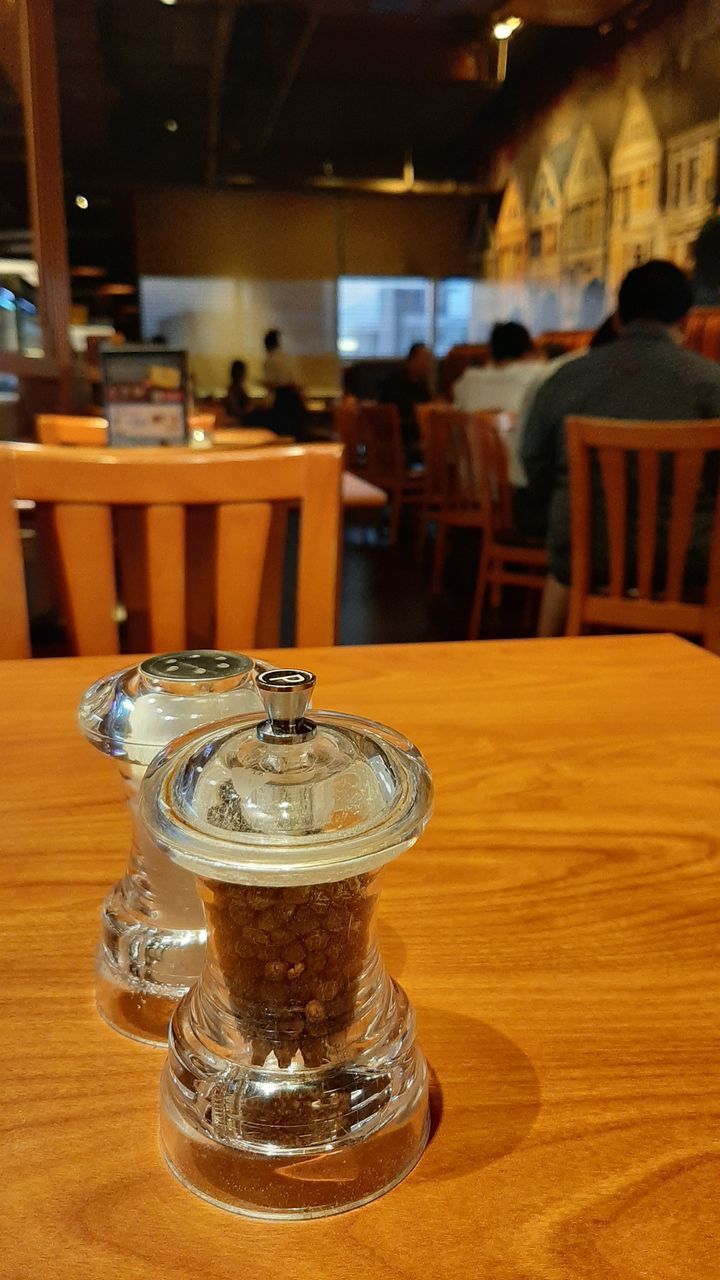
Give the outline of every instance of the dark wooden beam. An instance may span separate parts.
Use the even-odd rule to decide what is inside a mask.
[[[316,0],[314,7],[307,13],[305,24],[292,52],[286,73],[271,104],[257,147],[257,152],[262,153],[269,145],[284,106],[286,102],[318,25],[324,5],[324,0]]]
[[[72,360],[69,329],[70,319],[70,289],[61,151],[57,64],[52,0],[17,0],[28,173],[28,189],[35,258],[38,264],[40,284],[40,311],[45,358],[57,366],[60,380],[60,403],[67,402],[70,394]]]
[[[206,177],[208,187],[215,187],[218,181],[219,155],[221,142],[222,98],[226,59],[233,28],[236,8],[236,0],[220,0],[217,10],[210,74],[208,117],[208,159]]]

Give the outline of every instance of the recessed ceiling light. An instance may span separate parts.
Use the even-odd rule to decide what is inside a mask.
[[[81,210],[87,210],[89,206],[89,202],[86,196],[79,194],[77,194],[74,202],[77,208]]]
[[[168,118],[165,122],[164,126],[166,130],[171,133],[176,133],[178,130],[178,123],[176,119],[172,118]]]
[[[493,28],[493,34],[497,41],[508,40],[522,25],[522,19],[515,17],[509,16],[495,24]]]
[[[178,0],[160,0],[161,3],[168,6],[172,6],[176,4]]]

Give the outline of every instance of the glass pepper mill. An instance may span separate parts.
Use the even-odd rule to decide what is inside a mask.
[[[166,1044],[169,1018],[176,1003],[201,972],[206,940],[204,917],[193,880],[156,848],[139,818],[138,806],[139,788],[150,760],[173,738],[199,726],[261,707],[254,683],[255,663],[246,655],[209,650],[160,655],[101,679],[85,691],[78,712],[79,726],[92,745],[117,760],[132,822],[132,842],[127,870],[105,899],[96,965],[96,996],[99,1013],[115,1029],[143,1043]]]
[[[171,1171],[190,1189],[216,1205],[259,1218],[321,1217],[364,1204],[396,1185],[416,1165],[429,1132],[427,1066],[415,1038],[414,1014],[402,989],[386,973],[377,947],[374,920],[383,866],[417,841],[431,813],[432,787],[428,768],[416,748],[391,728],[329,711],[306,716],[315,677],[304,671],[267,671],[256,677],[266,712],[195,733],[164,751],[151,766],[142,789],[141,810],[153,837],[177,866],[195,873],[207,920],[208,948],[201,979],[174,1011],[161,1090],[161,1147]]]

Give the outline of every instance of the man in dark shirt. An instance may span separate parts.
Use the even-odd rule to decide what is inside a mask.
[[[420,461],[419,432],[415,418],[414,411],[416,405],[429,403],[432,399],[430,380],[432,368],[432,357],[428,348],[422,343],[413,343],[403,366],[390,376],[383,388],[381,397],[382,403],[393,404],[398,408],[407,462],[409,466]]]
[[[620,330],[617,342],[591,350],[584,358],[566,364],[539,390],[525,428],[520,452],[532,493],[548,502],[548,544],[551,572],[541,611],[540,635],[558,634],[564,626],[570,570],[570,532],[568,478],[564,425],[565,417],[576,415],[655,421],[711,418],[720,417],[720,365],[682,347],[684,321],[693,301],[691,287],[684,273],[671,262],[654,260],[630,271],[620,287],[618,311]]]

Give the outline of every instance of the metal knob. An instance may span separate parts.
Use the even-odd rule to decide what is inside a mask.
[[[298,669],[274,669],[258,674],[256,685],[263,702],[267,719],[258,726],[257,733],[261,741],[279,743],[295,743],[307,740],[315,734],[316,728],[313,722],[304,718],[317,680],[313,673]]]

